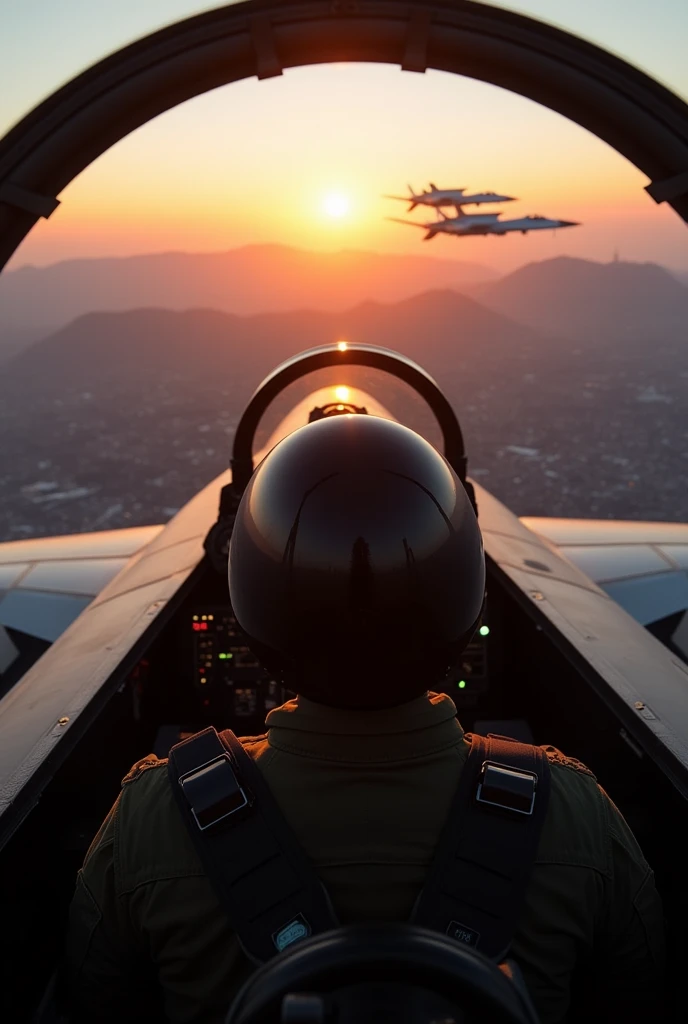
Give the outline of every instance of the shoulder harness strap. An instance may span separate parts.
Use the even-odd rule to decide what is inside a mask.
[[[506,956],[524,908],[527,887],[547,809],[550,787],[550,771],[547,756],[540,748],[491,734],[486,738],[473,734],[469,755],[425,885],[417,901],[411,920],[415,924],[448,934],[499,961]]]
[[[282,814],[258,767],[230,729],[220,735],[211,727],[171,748],[169,756],[168,776],[184,821],[207,875],[245,952],[254,962],[262,963],[301,938],[333,928],[338,924],[325,889]]]

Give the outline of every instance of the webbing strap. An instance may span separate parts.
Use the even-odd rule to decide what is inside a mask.
[[[211,727],[171,748],[167,774],[190,835],[208,877],[247,956],[261,964],[297,940],[338,926],[326,891],[283,816],[258,767],[231,730],[219,734]]]
[[[525,906],[526,890],[546,813],[550,787],[550,771],[546,754],[539,748],[490,734],[487,739],[473,734],[471,749],[424,887],[413,911],[411,923],[445,933],[477,949],[498,962],[506,956]]]

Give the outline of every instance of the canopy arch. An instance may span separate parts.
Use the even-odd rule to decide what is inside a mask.
[[[570,34],[521,15],[465,0],[248,0],[178,22],[137,41],[90,67],[35,108],[0,141],[0,268],[4,265],[39,218],[49,216],[59,204],[58,195],[74,177],[116,142],[157,115],[202,92],[248,77],[265,78],[281,74],[285,68],[329,62],[371,62],[396,64],[409,71],[442,70],[489,82],[534,100],[585,127],[634,163],[651,180],[646,189],[657,202],[666,201],[688,222],[688,104],[642,72],[609,53]]]

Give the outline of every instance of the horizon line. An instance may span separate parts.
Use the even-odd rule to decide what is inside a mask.
[[[688,274],[688,265],[677,266],[652,260],[629,260],[611,257],[607,262],[590,257],[561,254],[541,260],[529,260],[506,272],[501,272],[489,264],[473,260],[434,255],[430,253],[416,253],[341,247],[336,249],[306,248],[279,242],[255,242],[228,248],[200,250],[169,249],[135,252],[124,255],[119,254],[84,256],[68,256],[44,264],[26,263],[19,266],[5,268],[4,276],[26,271],[46,270],[64,263],[110,261],[122,262],[133,259],[170,256],[202,257],[228,255],[252,249],[280,249],[306,254],[311,254],[376,256],[395,259],[413,259],[431,262],[454,263],[460,266],[472,266],[490,271],[498,276],[504,277],[529,265],[566,260],[591,263],[600,266],[607,266],[617,262],[629,265],[653,265],[661,267],[671,273]]]

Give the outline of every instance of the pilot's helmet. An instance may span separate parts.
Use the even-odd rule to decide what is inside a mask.
[[[447,676],[474,633],[482,611],[485,583],[483,544],[477,520],[464,487],[446,460],[422,437],[399,423],[368,415],[347,415],[326,418],[298,429],[278,443],[255,471],[238,507],[229,554],[229,587],[234,613],[252,648],[263,664],[290,689],[319,702],[340,708],[371,709],[395,706],[419,696]]]

